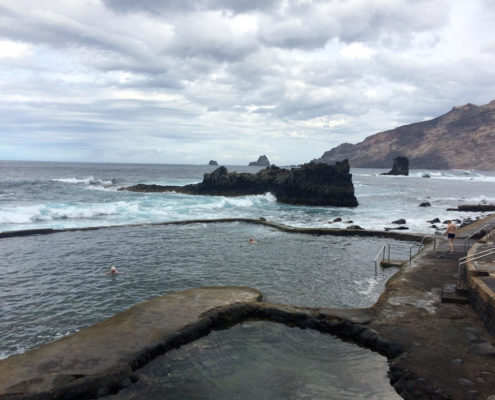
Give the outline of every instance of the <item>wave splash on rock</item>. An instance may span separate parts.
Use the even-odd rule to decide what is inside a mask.
[[[270,192],[274,194],[278,201],[289,204],[299,205],[353,207],[359,205],[355,196],[348,160],[344,160],[333,165],[310,163],[289,170],[272,165],[255,174],[230,172],[223,166],[210,173],[204,174],[203,182],[181,186],[167,186],[139,184],[121,189],[137,192],[174,192],[195,195],[239,196],[263,194]]]

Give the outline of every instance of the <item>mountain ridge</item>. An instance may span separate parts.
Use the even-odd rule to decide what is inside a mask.
[[[495,170],[495,100],[485,105],[479,106],[469,103],[465,105],[453,107],[449,112],[430,120],[405,125],[368,136],[363,141],[356,144],[344,143],[324,153],[322,157],[313,161],[331,164],[344,159],[348,159],[351,167],[376,168],[389,168],[396,156],[404,156],[408,158],[410,163],[410,168]]]

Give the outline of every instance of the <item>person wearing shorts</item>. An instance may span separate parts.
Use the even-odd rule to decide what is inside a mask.
[[[446,235],[448,239],[449,247],[449,252],[453,253],[454,252],[453,241],[458,231],[458,229],[456,225],[450,220],[447,221],[447,226]]]

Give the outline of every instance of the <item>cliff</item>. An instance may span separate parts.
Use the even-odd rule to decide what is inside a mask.
[[[388,168],[392,163],[394,158],[400,155],[408,158],[410,168],[495,170],[495,100],[486,105],[478,106],[470,104],[454,108],[446,114],[431,120],[406,125],[369,136],[363,141],[356,144],[344,143],[324,153],[322,157],[314,161],[331,164],[339,160],[348,159],[351,167]]]
[[[278,201],[290,204],[303,205],[353,207],[358,205],[347,160],[332,165],[311,163],[289,170],[273,166],[264,169],[255,174],[230,172],[223,166],[210,173],[204,174],[203,182],[184,186],[136,185],[122,189],[137,192],[175,192],[194,195],[208,195],[237,196],[263,194],[269,192],[273,193]]]

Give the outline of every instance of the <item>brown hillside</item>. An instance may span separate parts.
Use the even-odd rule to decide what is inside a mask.
[[[354,145],[347,143],[342,144],[324,153],[322,157],[314,161],[332,164],[338,161],[348,158],[351,167],[388,168],[392,165],[393,157],[402,156],[408,157],[410,168],[495,170],[495,99],[486,105],[478,106],[470,104],[454,108],[446,114],[431,120],[403,126],[369,136],[363,141]]]

